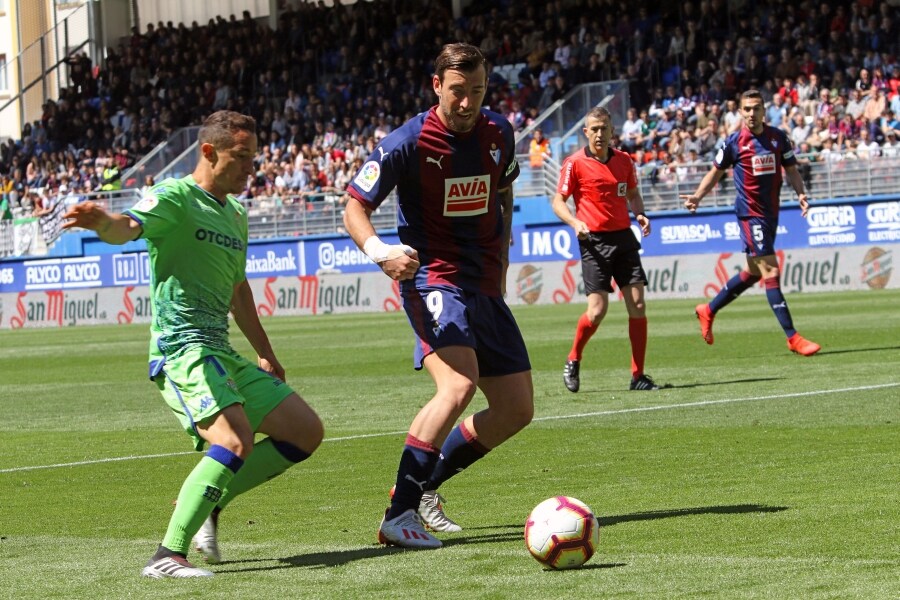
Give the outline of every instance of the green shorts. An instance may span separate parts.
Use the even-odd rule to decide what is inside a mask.
[[[154,380],[164,399],[179,420],[182,426],[194,441],[196,450],[202,450],[205,442],[196,431],[196,424],[216,415],[228,405],[241,404],[254,432],[259,427],[266,415],[294,391],[290,386],[260,368],[235,352],[225,352],[201,347],[188,350],[175,359],[167,358],[163,369]]]

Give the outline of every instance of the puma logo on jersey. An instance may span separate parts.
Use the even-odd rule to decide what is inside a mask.
[[[420,490],[424,492],[424,487],[427,482],[427,480],[422,480],[421,482],[414,479],[411,475],[407,474],[406,476],[405,474],[405,479],[415,484],[419,487]]]
[[[445,179],[444,216],[453,217],[474,216],[487,213],[490,196],[490,176],[486,175],[452,178]]]
[[[741,151],[749,151],[753,149],[753,145],[752,142],[745,145],[741,145],[740,148]]]
[[[444,156],[445,155],[441,155],[440,158],[436,159],[430,156],[426,157],[426,164],[430,164],[428,163],[435,164],[442,171],[442,167],[441,162]]]
[[[380,161],[383,161],[385,156],[388,154],[383,150],[384,149],[380,146],[376,149],[379,151],[380,155]]]

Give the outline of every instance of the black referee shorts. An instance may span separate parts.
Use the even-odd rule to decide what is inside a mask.
[[[591,232],[586,239],[579,239],[581,254],[583,280],[586,294],[613,291],[612,283],[614,279],[619,288],[639,283],[647,284],[647,278],[641,262],[639,251],[641,245],[630,228],[612,232]]]

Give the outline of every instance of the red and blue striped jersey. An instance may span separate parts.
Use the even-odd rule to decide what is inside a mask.
[[[348,188],[349,194],[370,209],[376,209],[396,186],[399,202],[398,233],[401,241],[417,250],[421,266],[413,280],[401,282],[404,288],[447,284],[491,296],[500,296],[502,219],[497,190],[509,187],[519,174],[519,167],[515,157],[514,133],[511,124],[501,115],[482,108],[480,119],[470,131],[463,134],[451,131],[442,123],[434,108],[411,119],[384,138],[362,167]]]
[[[717,169],[723,170],[733,166],[733,179],[737,194],[735,209],[738,217],[763,217],[777,223],[780,205],[780,193],[783,177],[781,168],[795,165],[796,161],[790,140],[784,131],[770,126],[764,126],[763,132],[756,136],[746,127],[730,135],[726,140],[724,147],[719,150],[714,160],[714,164]]]

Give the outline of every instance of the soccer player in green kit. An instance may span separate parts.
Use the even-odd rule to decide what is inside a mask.
[[[245,272],[248,227],[246,209],[230,195],[243,190],[257,151],[256,125],[253,118],[226,110],[210,114],[199,131],[201,157],[192,175],[179,179],[168,179],[153,187],[133,208],[122,214],[109,214],[92,201],[76,204],[66,215],[66,228],[79,227],[96,231],[104,242],[119,245],[143,236],[147,243],[152,275],[151,288],[152,310],[149,374],[199,451],[208,443],[208,451],[183,483],[164,540],[141,574],[150,578],[211,576],[213,572],[193,566],[186,558],[192,538],[208,563],[221,561],[216,536],[218,514],[231,500],[309,457],[323,440],[323,425],[311,407],[285,383],[285,374],[260,323]],[[255,365],[232,350],[228,335],[228,311],[259,356]],[[254,444],[255,433],[268,436]]]

